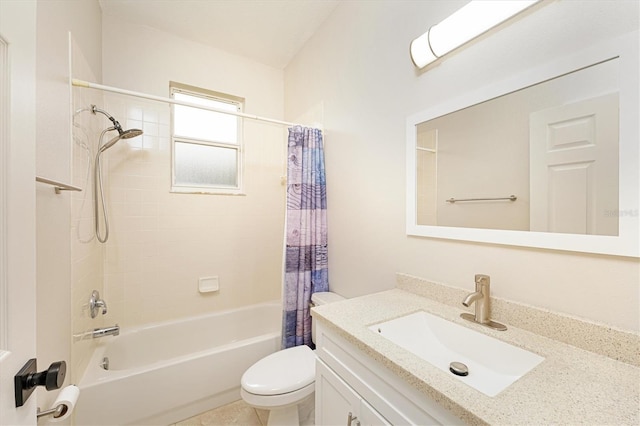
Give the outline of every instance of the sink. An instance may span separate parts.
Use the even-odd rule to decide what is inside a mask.
[[[372,325],[369,329],[410,352],[488,396],[494,396],[501,392],[545,359],[541,356],[468,328],[423,311],[419,311],[399,318]],[[460,363],[451,367],[451,362],[462,363],[466,369],[462,374],[459,370]]]

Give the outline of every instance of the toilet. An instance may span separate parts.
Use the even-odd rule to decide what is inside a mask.
[[[248,404],[256,408],[269,410],[268,426],[279,425],[300,425],[299,406],[313,403],[313,398],[315,387],[315,367],[316,357],[314,351],[304,345],[285,349],[274,353],[260,360],[250,367],[243,375],[241,379],[241,397]],[[330,292],[312,293],[311,306],[317,306],[344,300],[343,296]],[[312,341],[315,341],[315,326],[312,319]]]

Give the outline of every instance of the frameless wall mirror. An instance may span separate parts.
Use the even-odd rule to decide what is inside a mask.
[[[640,190],[638,167],[638,32],[630,35],[603,43],[563,59],[439,105],[407,118],[407,233],[411,235],[639,257],[638,199]]]

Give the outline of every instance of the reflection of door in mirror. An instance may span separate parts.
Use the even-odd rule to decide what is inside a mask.
[[[619,62],[618,58],[608,60],[460,109],[420,122],[415,126],[416,204],[416,225],[580,234],[618,235],[618,163],[619,125],[618,120]],[[546,136],[564,139],[551,141]],[[593,127],[593,136],[587,135]],[[512,194],[518,199],[509,200]],[[591,142],[581,142],[591,137]],[[462,202],[451,202],[452,198]]]
[[[599,235],[618,235],[618,217],[616,213],[618,206],[618,112],[619,98],[617,93],[601,96],[535,112],[530,115],[530,148],[531,198],[530,231]]]

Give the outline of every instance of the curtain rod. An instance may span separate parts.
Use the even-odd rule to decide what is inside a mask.
[[[167,103],[190,107],[231,115],[262,121],[289,126],[296,126],[300,124],[297,124],[255,115],[237,112],[229,111],[182,101],[175,100],[175,99],[157,96],[118,88],[85,81],[73,78],[71,81],[73,86],[85,88],[90,88],[121,94],[131,96]]]

